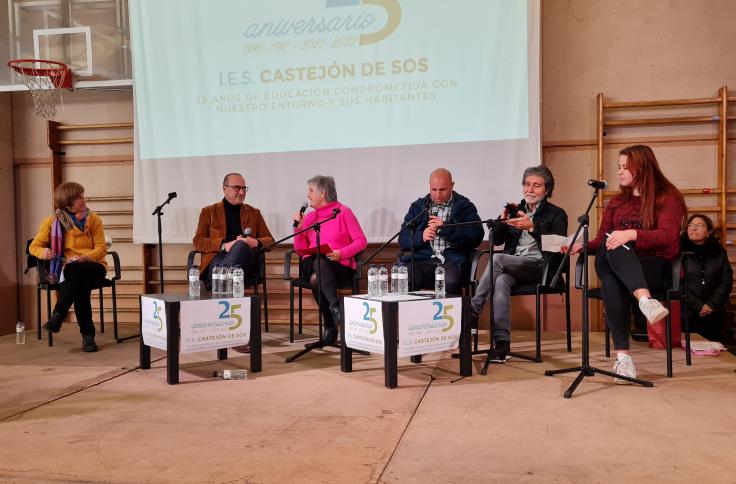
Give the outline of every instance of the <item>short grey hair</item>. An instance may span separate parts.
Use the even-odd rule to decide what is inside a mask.
[[[535,166],[529,167],[524,171],[522,181],[523,186],[528,176],[538,176],[544,179],[545,184],[545,188],[547,192],[546,198],[551,198],[555,185],[555,181],[551,171],[546,166],[542,165]]]
[[[306,184],[315,186],[319,190],[324,192],[326,201],[331,202],[337,201],[337,194],[335,182],[334,178],[331,176],[316,175],[308,180]]]

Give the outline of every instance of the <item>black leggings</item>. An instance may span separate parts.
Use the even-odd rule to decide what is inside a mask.
[[[671,268],[670,262],[663,258],[655,256],[638,256],[635,252],[632,244],[631,250],[626,250],[623,246],[613,250],[607,250],[603,241],[596,255],[595,268],[601,283],[601,290],[605,311],[605,321],[611,332],[615,350],[629,350],[629,339],[631,306],[634,301],[633,292],[638,289],[648,289],[652,294],[661,292],[669,287]]]
[[[81,335],[95,335],[95,328],[92,320],[91,291],[100,287],[106,274],[105,266],[95,262],[77,262],[64,265],[64,281],[59,286],[59,298],[52,312],[59,313],[64,319],[73,304]]]
[[[322,293],[320,310],[326,323],[332,323],[332,318],[330,310],[330,306],[336,305],[339,301],[337,293],[339,287],[348,287],[352,285],[352,281],[355,273],[354,269],[328,259],[324,256],[320,254],[321,285]],[[307,257],[301,261],[303,277],[311,282],[314,300],[318,300],[318,288],[317,265],[314,257]]]

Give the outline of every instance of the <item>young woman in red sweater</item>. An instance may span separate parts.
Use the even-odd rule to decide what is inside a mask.
[[[679,231],[686,212],[686,207],[682,194],[664,175],[651,148],[643,145],[634,145],[620,151],[618,165],[620,193],[612,198],[606,208],[596,237],[589,242],[588,251],[596,253],[595,267],[601,282],[601,291],[604,303],[606,322],[611,331],[617,356],[614,371],[619,375],[636,378],[636,371],[629,352],[629,328],[632,302],[637,301],[639,309],[650,323],[654,323],[666,317],[669,311],[659,302],[651,297],[651,291],[659,291],[666,288],[671,275],[671,262],[679,251]],[[583,246],[577,242],[572,249],[573,254],[580,252]],[[616,379],[616,383],[628,383],[621,379]]]

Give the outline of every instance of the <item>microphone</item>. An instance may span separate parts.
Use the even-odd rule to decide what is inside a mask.
[[[242,236],[245,238],[245,237],[249,237],[252,233],[252,229],[249,227],[243,230]]]
[[[308,206],[308,204],[307,202],[303,202],[301,206],[299,211],[300,215],[303,215],[305,212]],[[295,220],[293,223],[293,228],[296,228],[299,224],[299,222]]]
[[[154,215],[159,214],[157,213],[163,214],[161,211],[163,207],[167,204],[173,199],[177,197],[177,193],[175,192],[170,192],[167,197],[166,201],[165,201],[153,211],[152,215]]]
[[[342,211],[338,208],[334,208],[336,209],[333,209],[332,213],[333,217],[340,213]]]
[[[604,180],[600,180],[590,179],[587,182],[588,185],[596,189],[605,189],[608,187],[608,183]]]

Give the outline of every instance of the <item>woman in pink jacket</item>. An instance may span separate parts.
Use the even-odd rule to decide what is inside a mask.
[[[326,345],[334,344],[337,340],[340,317],[340,309],[337,291],[339,286],[350,285],[356,269],[355,255],[361,252],[367,245],[367,240],[357,219],[351,209],[337,201],[337,195],[334,177],[317,175],[307,181],[308,189],[307,196],[310,206],[315,210],[305,215],[298,211],[293,218],[298,224],[294,231],[299,231],[316,223],[328,219],[337,211],[336,218],[323,224],[320,231],[320,237],[321,303],[320,310],[323,316],[325,331],[321,344]],[[318,283],[316,257],[317,251],[315,231],[309,230],[295,237],[294,246],[301,259],[302,274],[310,280],[315,300],[318,300]]]

